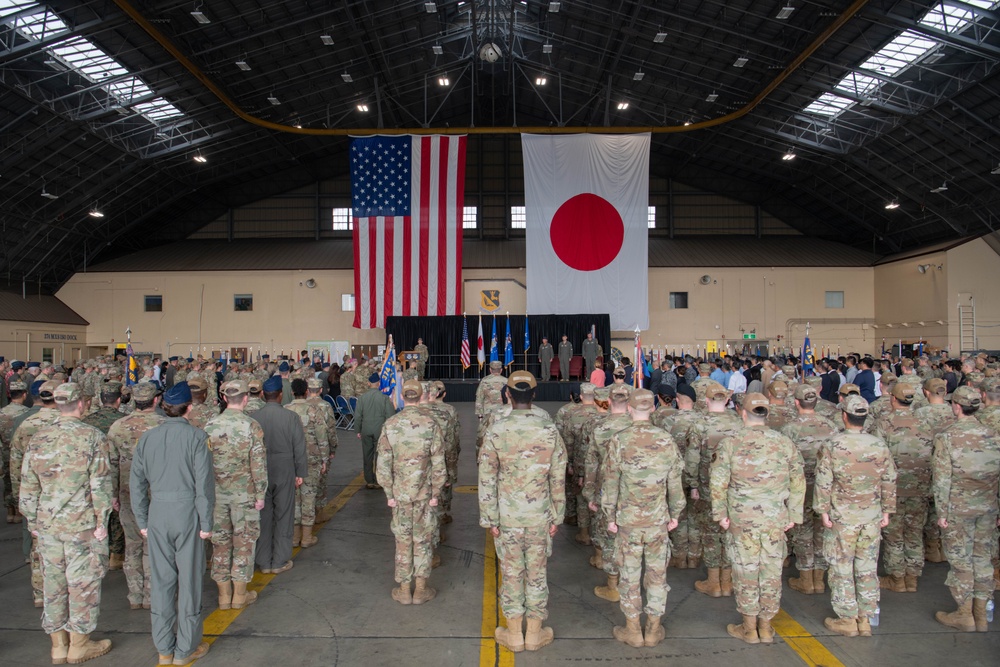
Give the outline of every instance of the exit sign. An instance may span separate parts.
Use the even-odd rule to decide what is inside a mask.
[[[743,339],[746,340],[755,340],[756,338],[756,334],[754,333],[747,333],[743,334]]]

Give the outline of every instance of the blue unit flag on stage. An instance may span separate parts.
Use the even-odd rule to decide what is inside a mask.
[[[514,354],[510,326],[509,314],[507,318],[505,343],[504,360],[504,366],[508,367],[514,362]]]
[[[809,337],[806,335],[803,345],[802,364],[803,376],[814,375],[814,364],[815,362],[813,349]]]
[[[391,396],[395,393],[396,385],[396,353],[393,345],[388,351],[380,372],[380,384],[379,388],[381,392],[386,395]]]
[[[496,318],[494,315],[491,341],[490,358],[490,362],[499,361],[499,355],[496,325]]]

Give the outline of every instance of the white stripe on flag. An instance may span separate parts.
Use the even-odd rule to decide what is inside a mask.
[[[439,202],[440,164],[440,154],[445,137],[432,137],[430,141],[430,173],[432,177],[428,190],[428,199],[426,203],[426,213],[428,241],[427,311],[426,315],[438,315],[437,309],[438,297],[438,281],[444,278],[438,273],[439,233],[438,218],[442,202]]]
[[[404,254],[403,249],[404,217],[395,217],[393,220],[393,256],[392,260],[393,280],[392,315],[402,315],[403,293],[403,260]]]
[[[359,256],[357,263],[360,270],[360,287],[359,292],[356,296],[356,308],[360,309],[360,321],[362,325],[369,328],[373,327],[370,304],[370,285],[369,254],[373,249],[369,248],[369,218],[364,217],[356,220],[358,226],[359,242]]]
[[[375,322],[374,326],[379,327],[384,326],[385,316],[385,291],[386,271],[385,260],[386,232],[386,217],[380,216],[375,218],[376,230],[375,242],[380,251],[376,253],[375,280]]]
[[[438,314],[451,315],[458,311],[455,289],[456,279],[457,250],[456,244],[461,237],[462,231],[460,222],[462,210],[458,195],[457,180],[460,137],[448,137],[448,167],[446,176],[447,190],[447,198],[445,203],[447,214],[446,240],[447,266],[447,273],[440,278],[446,281],[446,298],[445,311]]]
[[[411,184],[411,223],[410,292],[408,296],[410,301],[410,315],[414,316],[427,314],[420,312],[419,302],[420,282],[420,241],[421,237],[419,219],[420,221],[420,189],[422,164],[420,146],[421,137],[411,137],[411,171],[412,175]]]

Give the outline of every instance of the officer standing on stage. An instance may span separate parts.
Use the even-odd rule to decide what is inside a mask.
[[[543,336],[541,345],[538,350],[538,358],[540,365],[540,377],[542,381],[549,381],[551,377],[551,363],[554,357],[554,351],[552,345],[549,343],[548,338]]]
[[[563,335],[558,347],[558,353],[560,372],[560,381],[569,381],[569,376],[570,362],[573,355],[573,346],[566,335]]]
[[[592,333],[588,333],[586,338],[583,342],[581,352],[583,356],[585,364],[585,378],[589,378],[595,367],[595,362],[597,358],[599,346]]]
[[[413,350],[415,352],[420,355],[417,361],[417,368],[421,381],[426,377],[426,372],[427,362],[429,358],[429,349],[424,343],[422,338],[418,338],[417,343]]]

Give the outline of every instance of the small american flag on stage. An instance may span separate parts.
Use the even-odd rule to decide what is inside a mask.
[[[463,368],[463,370],[467,370],[471,366],[470,350],[470,346],[468,333],[467,318],[463,316],[463,327],[461,347],[460,355]]]
[[[356,306],[354,328],[383,328],[387,316],[433,316],[456,315],[461,311],[462,219],[464,193],[466,136],[425,136],[403,135],[352,138],[350,151]]]

